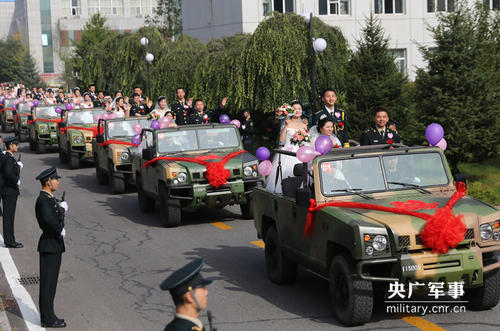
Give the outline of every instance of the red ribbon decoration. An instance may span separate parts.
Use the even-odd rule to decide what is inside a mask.
[[[420,237],[423,241],[425,246],[432,249],[432,252],[447,253],[450,247],[454,248],[465,238],[466,228],[463,222],[463,215],[454,216],[452,208],[462,197],[466,195],[465,184],[461,182],[456,183],[457,190],[448,201],[444,207],[437,209],[433,215],[414,211],[404,208],[390,207],[373,204],[352,202],[344,201],[330,202],[318,205],[314,199],[310,199],[310,204],[303,233],[303,236],[311,236],[313,229],[314,217],[313,213],[326,207],[334,207],[364,209],[380,211],[417,217],[426,220],[426,224],[420,233]]]
[[[131,146],[137,147],[140,145],[132,144],[134,143],[124,141],[111,139],[112,140],[106,140],[105,142],[97,144],[104,147],[109,145],[112,144],[126,145]]]
[[[70,126],[72,127],[60,128],[62,134],[64,134],[67,130],[72,129],[88,131],[92,131],[93,133],[93,137],[95,137],[98,133],[98,127],[92,127],[88,128],[84,127],[80,127]],[[102,134],[103,130],[102,126],[101,129],[99,133]]]
[[[225,165],[229,160],[238,155],[247,152],[243,150],[230,153],[225,156],[219,161],[209,162],[201,159],[188,157],[159,157],[155,158],[147,162],[141,167],[145,168],[158,161],[163,160],[171,161],[190,162],[202,165],[206,167],[206,172],[205,176],[208,181],[210,185],[216,188],[226,185],[227,181],[231,174],[229,170],[225,169]]]
[[[35,119],[27,122],[28,124],[33,123],[38,121],[45,122],[49,122],[60,123],[61,121],[61,119]]]

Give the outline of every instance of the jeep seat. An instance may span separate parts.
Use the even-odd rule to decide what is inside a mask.
[[[295,198],[296,192],[301,186],[302,184],[302,177],[300,176],[293,176],[291,177],[283,178],[281,182],[282,189],[283,195]]]

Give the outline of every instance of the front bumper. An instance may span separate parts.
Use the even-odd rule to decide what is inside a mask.
[[[71,147],[71,151],[76,154],[82,159],[91,159],[93,158],[92,147],[92,143],[84,143],[86,144],[78,145],[72,145]]]
[[[57,133],[52,131],[48,133],[40,133],[38,136],[39,141],[43,141],[46,145],[50,145],[57,144],[58,142],[58,140]]]

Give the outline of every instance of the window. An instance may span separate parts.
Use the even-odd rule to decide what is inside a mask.
[[[427,0],[427,12],[440,12],[440,11],[444,12],[445,11],[450,12],[454,10],[455,4],[455,0]]]
[[[266,15],[270,12],[272,11],[276,11],[281,13],[290,12],[294,12],[294,0],[263,0],[263,14]]]
[[[350,13],[350,0],[319,0],[319,14],[322,15],[349,15]]]
[[[375,13],[378,14],[400,14],[404,13],[404,0],[374,0],[375,2]]]
[[[500,0],[483,0],[483,5],[487,7],[491,10],[500,10]]]
[[[79,16],[81,12],[81,9],[80,0],[71,0],[71,15],[74,16]]]
[[[88,6],[89,15],[92,15],[98,12],[105,15],[123,15],[123,0],[88,0]],[[132,14],[136,14],[132,11],[131,12]]]
[[[402,73],[406,75],[407,74],[406,65],[406,49],[391,49],[390,48],[389,53],[394,59],[395,63],[398,68],[398,70]]]

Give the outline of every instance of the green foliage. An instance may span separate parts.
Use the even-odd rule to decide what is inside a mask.
[[[432,30],[437,47],[434,51],[423,48],[421,50],[428,64],[428,72],[420,68],[417,73],[416,86],[417,113],[419,121],[428,125],[434,122],[440,123],[445,129],[445,138],[448,143],[446,154],[453,170],[457,171],[458,161],[480,161],[497,155],[499,143],[500,75],[499,66],[500,60],[499,43],[499,13],[490,11],[480,6],[470,9],[462,2],[456,6],[455,11],[446,15],[440,15],[438,25]]]
[[[492,159],[479,163],[459,163],[458,167],[461,173],[467,174],[467,190],[468,194],[476,198],[496,206],[500,205],[500,159],[496,158],[497,159]]]
[[[350,133],[354,139],[360,137],[362,132],[365,128],[373,126],[372,113],[377,106],[387,109],[391,118],[397,119],[401,124],[402,128],[408,128],[408,120],[407,116],[408,108],[407,78],[399,71],[392,57],[388,51],[389,40],[385,37],[378,19],[371,15],[366,20],[366,24],[362,31],[362,38],[357,41],[357,50],[349,60],[347,99],[349,110],[349,117]]]
[[[172,39],[181,35],[182,31],[182,23],[181,4],[181,0],[160,0],[157,2],[157,6],[154,10],[153,16],[147,16],[146,21],[149,25],[157,28],[165,39],[166,40]]]
[[[38,71],[37,71],[35,63],[27,48],[26,48],[18,41],[10,38],[5,40],[0,40],[0,49],[4,50],[8,50],[8,57],[7,55],[0,57],[0,81],[9,82],[11,81],[24,83],[23,84],[28,87],[40,86],[42,85]]]

